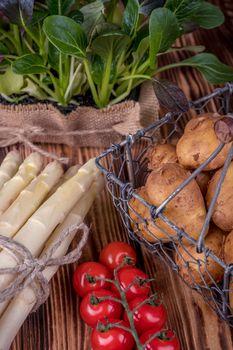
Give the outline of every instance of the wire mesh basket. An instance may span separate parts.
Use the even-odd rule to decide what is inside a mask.
[[[217,89],[212,93],[197,100],[189,102],[189,109],[188,113],[169,112],[160,119],[148,127],[139,131],[133,135],[129,135],[119,144],[114,144],[96,159],[96,164],[106,177],[108,189],[112,197],[113,202],[120,214],[123,223],[130,238],[145,246],[151,253],[157,255],[175,271],[176,271],[186,284],[203,296],[204,300],[225,320],[233,327],[233,260],[227,263],[224,258],[223,249],[227,233],[222,234],[223,240],[217,243],[218,253],[206,245],[205,236],[208,230],[212,215],[220,190],[233,156],[233,143],[229,150],[220,177],[218,181],[201,230],[197,239],[177,225],[166,216],[166,209],[170,202],[184,190],[221,151],[225,145],[222,141],[211,155],[196,169],[171,193],[157,206],[151,204],[137,189],[144,186],[150,172],[148,168],[148,154],[155,144],[163,142],[175,144],[183,132],[185,126],[190,117],[207,112],[218,112],[223,115],[228,113],[228,119],[233,121],[233,117],[230,113],[233,93],[233,84],[228,83],[225,87]],[[158,228],[164,234],[157,236]],[[232,132],[231,139],[233,139],[233,128],[230,124]],[[157,225],[163,221],[164,225]]]

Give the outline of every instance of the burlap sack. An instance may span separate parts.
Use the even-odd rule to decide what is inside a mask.
[[[138,102],[128,101],[109,107],[101,109],[97,109],[92,107],[78,107],[68,115],[63,115],[58,109],[51,105],[41,103],[29,105],[0,105],[0,145],[4,146],[20,142],[26,139],[32,142],[65,144],[73,146],[86,147],[108,147],[113,143],[120,142],[123,136],[129,133],[134,133],[139,129],[148,125],[153,121],[158,118],[158,102],[152,90],[151,84],[146,83],[141,90],[141,94]]]

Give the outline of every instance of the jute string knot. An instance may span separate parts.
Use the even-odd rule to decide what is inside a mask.
[[[46,157],[49,157],[62,163],[67,164],[69,160],[65,157],[59,157],[53,153],[45,151],[41,148],[37,146],[32,142],[31,141],[35,135],[36,136],[41,135],[41,136],[46,135],[46,134],[43,128],[36,126],[31,126],[25,125],[24,128],[21,128],[9,126],[0,126],[0,131],[1,135],[3,133],[4,137],[0,140],[0,147],[5,147],[16,144],[17,143],[22,143],[27,146],[31,148],[33,151],[37,152]]]
[[[49,282],[44,276],[43,272],[47,267],[56,266],[56,267],[72,263],[76,261],[81,257],[83,248],[87,241],[89,233],[89,228],[83,223],[80,224],[74,224],[67,229],[62,231],[59,237],[51,244],[46,253],[39,258],[34,258],[29,249],[20,243],[10,238],[0,235],[0,246],[9,252],[13,256],[16,261],[16,266],[4,268],[0,268],[0,274],[18,274],[8,286],[8,287],[0,291],[0,303],[9,300],[30,284],[33,288],[37,298],[37,302],[33,309],[34,312],[39,306],[45,302],[49,295]],[[82,237],[76,248],[66,255],[62,257],[56,257],[56,252],[62,242],[75,231],[82,230],[83,232]]]

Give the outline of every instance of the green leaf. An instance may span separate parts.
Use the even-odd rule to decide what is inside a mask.
[[[48,44],[48,61],[52,68],[59,72],[59,67],[60,55],[62,55],[62,62],[63,64],[66,58],[67,60],[67,56],[62,54],[50,41]]]
[[[119,32],[112,33],[110,32],[111,33],[106,33],[99,36],[93,40],[91,48],[94,53],[99,55],[103,60],[107,60],[109,54],[112,54],[112,60],[117,60],[119,56],[120,55],[121,55],[123,50],[127,47],[130,41],[130,40],[129,36]]]
[[[203,4],[203,0],[167,0],[165,4],[165,7],[171,10],[175,15],[179,23],[187,22],[187,21],[191,16],[195,15],[196,10],[200,8],[200,4]]]
[[[69,14],[69,17],[73,19],[75,22],[80,24],[83,23],[84,19],[84,16],[82,12],[78,10],[73,10],[75,11],[71,11]]]
[[[222,12],[218,7],[211,4],[205,1],[201,0],[167,0],[165,6],[167,8],[171,10],[176,16],[180,24],[185,24],[186,27],[189,22],[197,24],[203,28],[210,29],[216,27],[220,25],[224,22],[224,16]]]
[[[123,21],[122,25],[124,32],[130,36],[131,36],[136,32],[138,24],[139,14],[139,8],[140,10],[139,2],[136,0],[128,0],[127,5],[124,12],[123,17]]]
[[[233,67],[231,67],[219,61],[217,57],[215,55],[207,53],[203,53],[198,55],[197,55],[177,63],[177,65],[184,66],[191,66],[197,68],[211,84],[219,84],[227,82],[233,80]]]
[[[180,33],[179,26],[177,20],[175,16],[169,9],[164,8],[160,8],[152,11],[149,21],[149,28],[150,50],[150,65],[153,69],[155,62],[157,53],[167,51],[165,50],[169,49]]]
[[[84,21],[82,25],[82,27],[84,30],[87,36],[92,36],[93,32],[94,32],[97,25],[104,22],[104,15],[103,17],[104,9],[104,5],[102,1],[101,0],[97,0],[84,6],[80,9],[84,17]]]
[[[85,57],[86,54],[85,49],[86,51],[87,41],[86,36],[80,25],[72,19],[65,16],[49,16],[44,20],[43,29],[48,39],[57,49],[65,54],[74,55],[81,58]]]
[[[205,50],[205,46],[201,45],[189,45],[191,46],[187,45],[189,46],[178,47],[174,47],[168,50],[167,52],[179,52],[186,51],[195,53],[199,53],[204,51]]]
[[[44,18],[48,16],[48,11],[41,11],[38,10],[33,12],[33,16],[31,21],[30,23],[30,27],[34,26],[38,24],[44,20]]]
[[[12,69],[14,73],[19,74],[39,74],[47,72],[47,68],[43,65],[43,60],[39,55],[35,54],[28,54],[23,56],[22,56],[17,59],[13,62],[12,63]]]
[[[2,43],[0,41],[0,56],[8,54],[9,52],[8,48]]]
[[[141,63],[140,62],[145,56],[149,48],[149,37],[146,37],[142,39],[137,48],[136,51],[133,52],[133,55],[135,64]]]
[[[0,75],[0,93],[10,96],[13,94],[19,94],[21,91],[22,86],[23,88],[24,81],[23,76],[13,73],[11,67],[9,66],[6,71],[5,73]]]
[[[200,27],[208,29],[211,29],[220,26],[224,21],[224,16],[222,12],[218,7],[213,5],[213,4],[205,2],[201,2],[201,3],[198,9],[196,10],[194,15],[189,17],[193,22],[197,23]]]
[[[74,0],[48,0],[48,5],[49,13],[52,15],[63,15],[67,13],[70,8],[75,2]]]

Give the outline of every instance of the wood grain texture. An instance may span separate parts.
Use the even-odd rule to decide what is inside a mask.
[[[168,311],[168,326],[175,329],[180,340],[182,350],[233,350],[233,342],[231,332],[227,325],[215,315],[196,293],[190,291],[175,274],[156,258],[152,258],[145,250],[139,250],[138,255],[139,265],[151,276],[156,276],[158,291],[163,295],[163,299]],[[84,325],[79,316],[79,300],[73,291],[71,281],[75,265],[62,267],[52,280],[49,299],[37,312],[29,316],[21,329],[12,345],[11,350],[90,350],[90,344],[89,339],[90,329]],[[102,247],[109,242],[115,240],[128,240],[122,226],[118,215],[113,207],[110,197],[106,189],[96,201],[88,215],[86,222],[91,225],[91,234],[88,244],[80,261],[96,260]],[[225,24],[219,28],[209,31],[199,31],[179,40],[178,44],[204,44],[208,51],[217,54],[222,61],[233,65],[232,31],[233,17],[233,0],[216,0],[212,1],[222,7],[227,20]],[[184,90],[188,97],[195,98],[207,93],[212,89],[208,83],[203,80],[198,72],[192,69],[182,68],[163,73],[163,77],[177,82]],[[55,145],[42,146],[42,147],[63,156],[69,157],[72,164],[77,163],[81,164],[91,157],[96,156],[100,153],[101,149],[81,149]],[[161,58],[160,65],[173,62],[178,59],[187,57],[186,53],[180,53]],[[30,153],[29,149],[22,146],[19,148],[22,155],[26,156]],[[0,154],[1,160],[9,149],[1,149]]]

